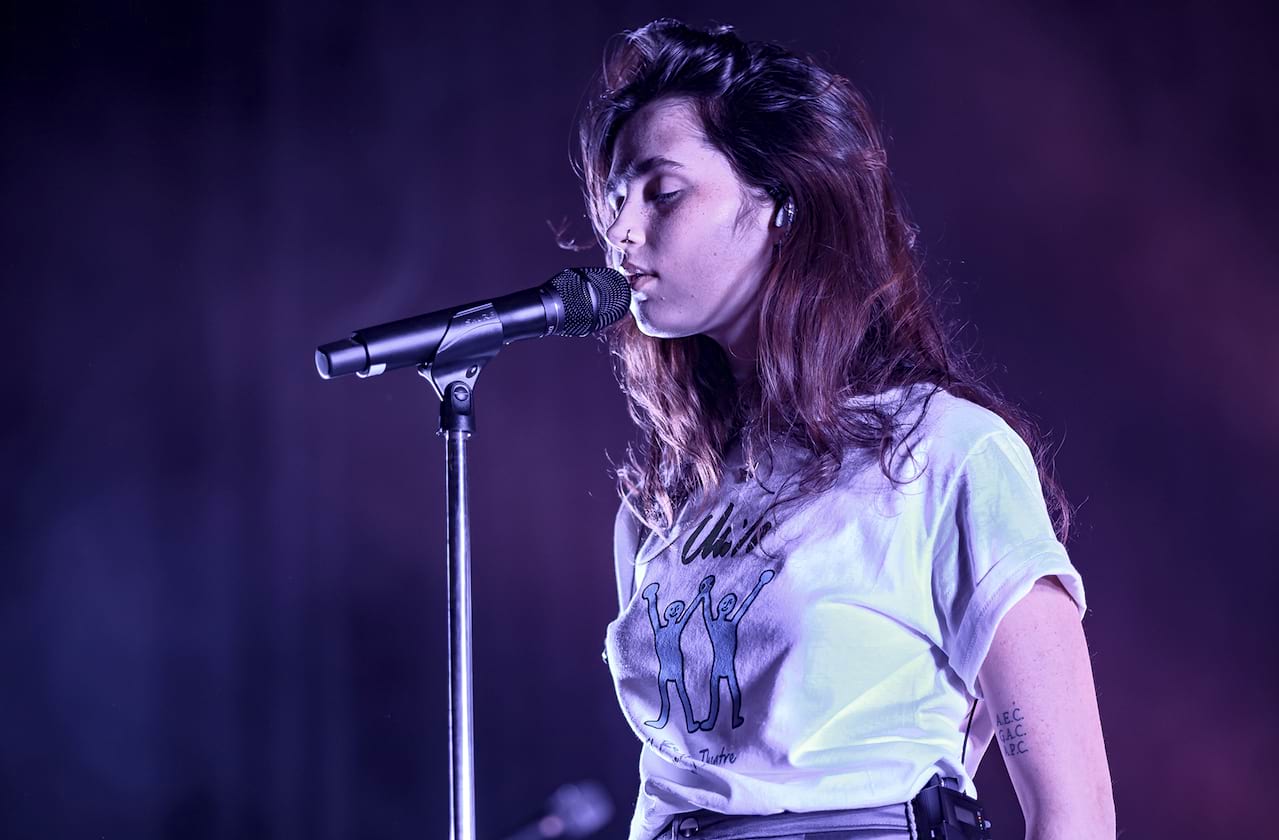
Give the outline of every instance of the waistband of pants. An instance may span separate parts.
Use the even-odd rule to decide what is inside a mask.
[[[913,837],[913,820],[909,814],[910,803],[901,803],[869,808],[797,813],[790,812],[768,815],[726,815],[708,811],[697,811],[678,815],[658,837],[662,840],[685,840],[690,837],[699,840],[728,840],[761,836],[774,836],[858,828],[901,831],[903,837]]]

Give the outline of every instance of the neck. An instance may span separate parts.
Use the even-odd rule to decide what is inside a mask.
[[[742,319],[735,331],[710,335],[724,350],[732,374],[739,387],[745,386],[757,378],[757,370],[759,331],[758,317]]]

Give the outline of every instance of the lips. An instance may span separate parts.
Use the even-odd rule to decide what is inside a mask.
[[[638,299],[646,299],[641,289],[653,281],[657,275],[649,270],[624,259],[619,267],[626,276],[633,295]]]
[[[643,288],[652,281],[656,279],[656,275],[647,273],[629,274],[627,279],[633,293],[641,292]]]
[[[627,259],[623,259],[619,267],[622,272],[629,277],[641,275],[651,275],[655,273],[652,270],[634,263]]]

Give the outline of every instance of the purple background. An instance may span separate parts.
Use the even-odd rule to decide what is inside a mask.
[[[865,89],[891,136],[890,161],[922,229],[932,274],[998,383],[1056,434],[1058,471],[1080,512],[1070,548],[1093,608],[1086,624],[1124,837],[1263,836],[1276,746],[1276,555],[1271,537],[1279,450],[1275,148],[1279,148],[1272,21],[1244,4],[996,4],[971,12],[968,4],[631,3],[493,7],[453,3],[332,6],[282,0],[266,5],[132,3],[112,10],[27,4],[3,12],[3,310],[7,320],[0,604],[0,832],[8,837],[357,838],[445,837],[448,825],[443,451],[431,389],[408,371],[367,382],[319,380],[311,349],[368,324],[534,285],[565,264],[599,263],[598,251],[565,255],[553,243],[548,220],[590,238],[567,157],[575,116],[608,35],[663,14],[735,24],[746,38],[771,38],[820,56]],[[605,625],[616,611],[609,546],[615,503],[607,458],[619,458],[631,431],[604,347],[594,340],[552,340],[508,350],[480,379],[473,471],[478,796],[480,837],[501,838],[563,781],[599,777],[621,801],[616,836],[633,799],[638,743],[623,724],[600,653]],[[995,747],[977,777],[1001,838],[1021,837],[1020,814]]]

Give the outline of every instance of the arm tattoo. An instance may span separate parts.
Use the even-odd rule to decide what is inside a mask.
[[[1018,705],[1014,704],[1008,709],[996,714],[995,721],[998,728],[998,737],[1001,743],[1005,756],[1012,756],[1027,753],[1029,749],[1026,743],[1027,727],[1022,711]]]

